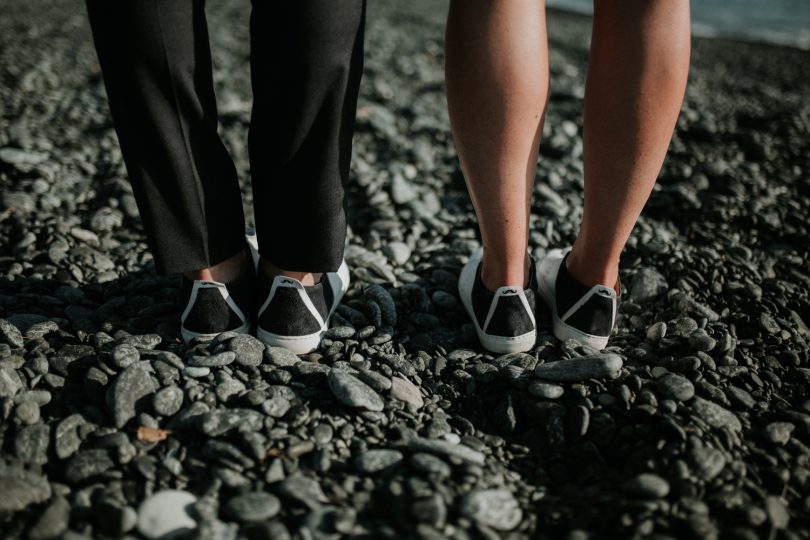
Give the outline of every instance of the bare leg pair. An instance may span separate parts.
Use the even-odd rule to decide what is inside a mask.
[[[648,197],[662,165],[684,95],[690,56],[689,2],[685,0],[596,0],[584,106],[584,213],[577,238],[563,264],[563,271],[584,287],[599,285],[617,289],[620,255]],[[479,281],[492,293],[504,286],[529,287],[531,262],[527,252],[530,202],[541,134],[549,93],[549,66],[544,2],[536,0],[451,0],[446,39],[446,71],[448,103],[455,144],[479,222],[483,243]]]

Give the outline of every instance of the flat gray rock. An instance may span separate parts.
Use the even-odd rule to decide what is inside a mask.
[[[152,376],[153,370],[148,361],[140,361],[131,365],[118,375],[110,387],[108,394],[108,404],[112,410],[113,422],[116,428],[121,428],[136,415],[136,404],[143,398],[153,393],[159,388]]]
[[[345,371],[337,369],[332,369],[327,376],[328,386],[337,399],[345,405],[355,408],[360,408],[372,411],[382,411],[384,406],[382,398],[370,387],[352,375]]]
[[[24,388],[24,386],[17,372],[13,369],[5,367],[0,367],[0,398],[7,397],[14,397],[18,392]]]
[[[417,410],[424,406],[424,400],[418,387],[409,381],[400,377],[394,376],[391,380],[392,385],[390,390],[391,396],[412,406]]]
[[[537,377],[544,380],[558,382],[578,382],[596,378],[609,378],[615,376],[620,370],[623,364],[621,357],[615,354],[608,353],[552,362],[538,365],[534,372]]]
[[[272,365],[278,367],[288,367],[301,362],[301,359],[290,350],[280,347],[275,347],[267,346],[264,351],[264,358]]]

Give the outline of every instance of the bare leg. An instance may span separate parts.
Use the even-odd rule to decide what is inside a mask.
[[[293,271],[282,269],[274,265],[265,259],[261,259],[260,266],[260,271],[264,272],[266,275],[272,278],[278,276],[290,277],[299,281],[306,286],[316,285],[321,279],[324,273],[317,273],[297,271]]]
[[[247,268],[248,261],[244,251],[241,252],[226,260],[213,266],[193,271],[183,273],[188,279],[195,280],[200,280],[213,281],[227,284],[240,276],[243,270]]]
[[[619,257],[650,193],[662,165],[683,99],[688,74],[690,51],[690,29],[689,2],[685,0],[596,0],[592,40],[585,96],[584,150],[585,191],[583,220],[580,231],[567,262],[568,271],[585,285],[603,284],[608,286],[617,284]]]
[[[529,211],[543,117],[547,103],[549,78],[545,12],[545,2],[535,0],[513,0],[506,2],[492,2],[488,0],[451,0],[446,36],[446,79],[448,106],[455,143],[467,184],[480,225],[484,249],[482,280],[487,288],[494,290],[501,286],[527,284],[529,261],[527,255]]]

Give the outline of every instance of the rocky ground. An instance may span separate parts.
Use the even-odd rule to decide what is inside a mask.
[[[350,244],[346,250],[354,283],[320,352],[304,358],[263,346],[251,337],[222,335],[212,343],[187,347],[178,343],[178,278],[155,276],[107,111],[105,97],[81,2],[10,0],[0,25],[0,538],[157,538],[173,530],[189,529],[189,538],[590,538],[613,537],[787,539],[810,537],[810,242],[810,78],[806,51],[696,39],[689,90],[667,163],[623,258],[622,280],[627,285],[618,332],[603,355],[542,335],[532,353],[494,357],[480,350],[454,290],[460,267],[478,244],[475,221],[454,156],[443,94],[443,2],[370,1],[366,61],[350,191]],[[531,246],[536,253],[572,242],[581,213],[581,114],[589,19],[551,12],[552,93],[536,186]],[[247,2],[208,2],[223,133],[243,179],[248,177],[245,140],[250,104],[247,64]]]

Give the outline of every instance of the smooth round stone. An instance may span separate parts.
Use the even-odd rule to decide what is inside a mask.
[[[654,268],[640,268],[634,276],[629,287],[629,294],[633,301],[637,303],[643,303],[653,300],[666,293],[668,289],[668,285],[664,276]]]
[[[14,448],[16,456],[22,461],[41,465],[47,463],[51,431],[50,426],[46,424],[35,424],[26,427],[19,431],[14,440]]]
[[[188,492],[179,490],[165,490],[156,493],[143,501],[138,510],[138,531],[148,539],[159,539],[192,531],[197,525],[196,521],[191,517],[190,512],[197,499],[194,495]]]
[[[523,514],[518,502],[510,492],[502,489],[472,491],[463,497],[460,504],[460,513],[464,516],[483,525],[502,531],[508,531],[514,529],[521,521]]]
[[[658,342],[666,336],[667,330],[667,326],[665,322],[659,322],[661,321],[655,323],[648,327],[646,331],[646,335],[647,339],[653,342]]]
[[[529,394],[536,398],[552,400],[560,398],[564,393],[564,389],[562,386],[544,382],[542,381],[534,381],[528,385],[528,390]]]
[[[175,385],[171,385],[160,390],[153,396],[153,407],[156,413],[165,416],[171,416],[177,413],[182,406],[184,397],[182,389]]]
[[[384,406],[382,398],[370,387],[349,373],[345,371],[337,369],[332,369],[327,378],[329,388],[338,400],[345,405],[355,408],[362,408],[371,411],[382,411]]]
[[[264,358],[272,365],[278,367],[288,367],[301,362],[301,359],[290,350],[280,347],[271,347],[267,346],[264,351]]]
[[[400,266],[405,264],[409,259],[411,255],[411,250],[409,246],[402,242],[392,242],[382,247],[382,251],[390,261]]]
[[[715,339],[708,335],[705,331],[699,329],[691,334],[688,339],[690,347],[696,351],[705,352],[711,351],[715,348],[717,343]]]
[[[648,473],[642,473],[635,477],[624,483],[623,488],[626,492],[632,495],[643,498],[661,498],[665,497],[669,494],[670,488],[669,483],[664,479],[657,475]]]
[[[137,362],[140,358],[139,351],[134,346],[124,343],[126,344],[121,344],[114,347],[112,353],[111,358],[113,365],[119,369],[124,369]]]
[[[198,367],[186,366],[182,371],[185,376],[192,378],[200,378],[208,376],[211,372],[211,369],[208,367]]]
[[[358,456],[355,461],[355,465],[359,472],[370,474],[374,474],[394,466],[402,461],[404,457],[402,453],[396,450],[386,449],[375,449],[364,452]]]
[[[276,516],[281,508],[281,504],[278,498],[270,493],[262,492],[250,492],[230,499],[224,508],[225,514],[234,519],[241,522],[258,522],[268,520]]]
[[[657,380],[657,388],[659,392],[663,397],[679,401],[686,401],[695,396],[695,389],[693,383],[684,376],[673,373],[668,373]]]
[[[795,428],[794,424],[786,422],[772,422],[765,427],[764,432],[766,438],[773,444],[784,445],[790,440],[791,435]]]
[[[228,341],[228,350],[235,354],[235,362],[240,365],[247,366],[257,366],[262,363],[265,347],[264,343],[252,336],[247,334],[239,334]]]
[[[290,401],[281,396],[273,396],[272,398],[268,399],[262,403],[261,407],[264,413],[274,418],[280,418],[284,416],[291,407]]]
[[[34,401],[24,401],[18,405],[15,410],[15,418],[24,425],[30,425],[39,421],[40,417],[40,408]]]
[[[689,456],[692,463],[692,468],[695,474],[700,480],[709,481],[715,478],[725,467],[727,462],[726,458],[722,452],[716,449],[709,447],[699,447],[691,450]]]
[[[417,409],[419,409],[425,404],[419,388],[409,381],[400,377],[394,376],[391,380],[392,385],[390,390],[391,396],[410,405]]]

